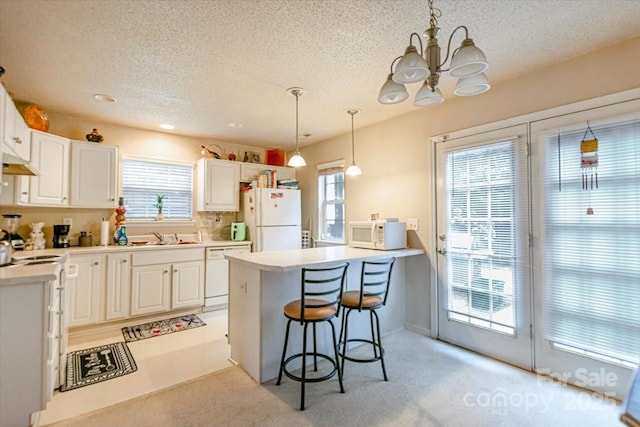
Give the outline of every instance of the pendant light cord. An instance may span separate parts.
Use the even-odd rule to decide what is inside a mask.
[[[356,164],[355,163],[354,144],[354,114],[351,114],[352,130],[352,163]]]
[[[295,93],[296,99],[296,154],[299,154],[298,139],[299,132],[298,127],[298,108],[299,94],[297,93]]]

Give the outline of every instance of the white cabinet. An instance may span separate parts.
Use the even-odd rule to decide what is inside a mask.
[[[104,279],[104,274],[105,255],[78,255],[70,257],[70,267],[73,277],[67,277],[67,295],[66,302],[67,326],[78,326],[96,323],[101,320],[102,294]]]
[[[249,182],[257,180],[257,175],[261,172],[268,169],[276,171],[276,180],[289,179],[295,179],[295,168],[287,167],[282,167],[260,164],[245,163],[241,163],[241,176],[240,180],[244,182]]]
[[[31,130],[32,157],[31,162],[40,175],[29,178],[29,204],[38,205],[69,206],[69,168],[70,140],[65,138],[43,132]]]
[[[214,212],[235,211],[239,211],[239,197],[240,163],[229,161],[203,158],[198,161],[198,175],[197,210]]]
[[[96,143],[71,141],[71,206],[75,207],[100,208],[116,208],[117,163],[118,150],[116,146],[103,145]]]
[[[202,306],[204,302],[204,251],[200,248],[190,248],[188,249],[166,250],[134,252],[132,256],[131,315],[149,314],[167,311],[171,309],[195,306]]]
[[[172,299],[171,308],[175,309],[194,306],[200,306],[204,305],[204,267],[202,261],[192,261],[190,262],[174,263],[172,267],[173,268],[172,277]]]
[[[131,257],[131,253],[119,253],[117,254],[107,254],[107,260],[106,289],[106,301],[105,319],[110,320],[121,319],[129,317],[130,313],[130,303],[131,281],[130,261]]]
[[[2,341],[0,358],[0,426],[28,426],[31,413],[45,409],[47,403],[52,397],[54,388],[58,385],[57,378],[59,370],[63,368],[65,343],[61,336],[64,332],[59,302],[63,300],[63,290],[58,280],[43,282],[7,284],[0,285],[0,334]]]
[[[170,306],[170,265],[155,265],[132,267],[131,315],[140,315],[168,311]]]
[[[26,161],[30,161],[30,140],[29,129],[23,119],[12,100],[3,87],[1,87],[0,102],[3,106],[1,110],[2,114],[0,121],[2,133],[1,134],[3,146],[3,150]]]

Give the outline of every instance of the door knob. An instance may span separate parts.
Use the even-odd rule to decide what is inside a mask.
[[[447,253],[447,250],[444,248],[440,248],[437,250],[439,254],[444,255],[448,254]]]

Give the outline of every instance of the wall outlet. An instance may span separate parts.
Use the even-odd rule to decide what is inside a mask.
[[[418,231],[419,229],[419,223],[417,218],[412,218],[407,220],[407,229],[410,230]]]
[[[63,224],[66,225],[72,226],[72,218],[63,218]]]

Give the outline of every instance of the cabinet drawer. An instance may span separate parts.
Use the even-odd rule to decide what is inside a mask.
[[[192,261],[204,261],[204,250],[201,248],[194,248],[184,249],[169,250],[145,251],[134,252],[132,255],[132,265],[135,266],[159,264],[169,264],[177,262]]]

